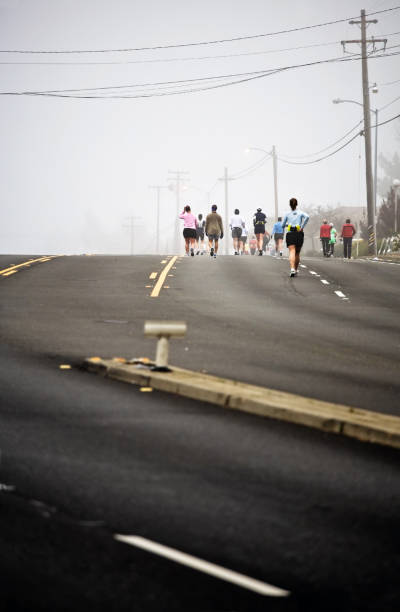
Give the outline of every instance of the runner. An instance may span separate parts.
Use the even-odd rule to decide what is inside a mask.
[[[208,238],[210,250],[210,256],[216,258],[218,250],[218,246],[219,240],[223,238],[223,225],[221,216],[217,212],[217,205],[213,204],[211,208],[212,212],[206,216],[205,233]]]
[[[282,226],[282,217],[278,217],[278,221],[274,225],[272,231],[271,237],[274,237],[275,245],[275,257],[278,257],[278,251],[281,258],[283,254],[282,251],[282,246],[283,242],[284,230]]]
[[[239,243],[243,228],[245,224],[242,218],[239,213],[239,209],[235,209],[234,214],[230,220],[230,227],[232,232],[233,246],[235,255],[239,255]]]
[[[283,230],[287,225],[286,243],[289,250],[290,273],[290,277],[295,277],[298,273],[298,269],[300,261],[300,253],[304,240],[304,228],[309,219],[309,215],[297,209],[297,205],[298,203],[296,198],[291,198],[289,202],[291,210],[291,212],[285,214],[282,224]]]
[[[194,257],[194,248],[196,237],[197,220],[195,216],[191,213],[191,209],[189,205],[185,205],[183,212],[179,216],[179,218],[184,220],[184,225],[183,234],[185,241],[185,252],[186,256],[189,256],[189,245],[190,247],[190,255]]]
[[[242,255],[246,254],[246,245],[248,236],[248,232],[245,224],[244,222],[244,226],[243,226],[239,244],[240,254]]]
[[[263,240],[265,233],[265,226],[267,219],[266,215],[263,213],[261,208],[258,208],[253,218],[254,232],[256,236],[257,243],[257,247],[259,251],[259,256],[262,256],[263,252]]]
[[[203,215],[200,213],[198,216],[196,232],[197,236],[196,235],[197,249],[196,255],[199,255],[200,251],[200,246],[201,248],[201,254],[202,256],[205,252],[204,236],[205,220],[203,219]]]
[[[333,223],[330,223],[330,229],[331,227],[329,245],[330,247],[329,256],[334,256],[334,247],[336,243],[337,239],[337,231],[334,227]]]

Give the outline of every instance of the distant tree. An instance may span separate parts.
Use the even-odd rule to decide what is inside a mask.
[[[377,222],[377,237],[382,238],[391,236],[394,232],[395,220],[395,192],[392,186],[383,200],[379,210]],[[397,214],[397,226],[400,230],[400,203],[398,199]],[[396,196],[400,199],[400,193]]]
[[[382,153],[379,157],[379,162],[385,173],[384,177],[378,180],[378,191],[381,196],[387,197],[388,192],[390,192],[392,185],[394,179],[400,179],[400,155],[396,152],[391,160],[387,159]]]
[[[377,237],[382,238],[390,236],[394,233],[395,209],[395,193],[393,189],[393,179],[400,179],[400,156],[396,151],[391,160],[387,159],[382,153],[379,157],[379,163],[384,172],[384,176],[378,180],[378,192],[383,197],[378,211],[377,226]],[[400,122],[396,122],[397,132],[396,139],[400,144]],[[400,205],[398,205],[397,216],[397,227],[400,228]],[[399,192],[398,197],[400,196]]]

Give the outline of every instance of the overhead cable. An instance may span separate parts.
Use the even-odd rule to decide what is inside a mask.
[[[65,65],[69,66],[112,65],[145,64],[182,62],[220,59],[224,59],[272,54],[277,53],[323,47],[329,46],[340,45],[341,41],[331,41],[333,42],[317,43],[307,45],[277,49],[271,49],[262,51],[258,51],[235,53],[214,55],[164,58],[133,60],[90,61],[92,62],[81,61],[0,61],[0,65],[39,65],[56,66]],[[379,34],[377,37],[400,35],[400,31],[388,34]]]
[[[2,91],[0,95],[7,96],[36,96],[78,99],[125,99],[142,98],[198,92],[225,87],[250,81],[293,69],[325,64],[354,61],[362,59],[359,53],[354,55],[288,66],[272,69],[241,73],[202,77],[194,79],[122,85],[58,90],[26,91]],[[128,91],[117,95],[113,93],[114,90],[131,89],[141,87],[147,87],[163,89],[159,86],[171,85],[182,86],[181,84],[189,86],[212,81],[220,81],[224,79],[237,79],[221,83],[214,84],[201,87],[193,87],[189,89],[177,91],[156,91],[152,93],[140,94]],[[400,51],[391,53],[383,53],[373,56],[373,59],[384,58],[399,55]],[[91,95],[84,93],[91,91]]]
[[[322,149],[312,153],[300,156],[292,156],[284,155],[285,158],[290,159],[304,159],[308,157],[313,157],[330,149],[335,146],[340,142],[343,140],[363,123],[363,120],[361,120],[347,132],[339,139]]]
[[[0,50],[0,53],[33,54],[68,54],[129,52],[138,51],[153,50],[199,46],[218,44],[269,37],[323,27],[341,23],[358,18],[360,16],[356,16],[348,17],[341,19],[329,21],[321,23],[260,34],[204,41],[187,43],[173,44],[166,44],[153,46],[149,46],[129,48],[109,49],[99,49],[95,50],[91,49],[65,50],[32,50],[10,49]],[[400,5],[391,8],[373,12],[366,14],[369,16],[391,12],[400,9]]]
[[[363,130],[356,134],[339,148],[327,155],[322,157],[315,160],[304,162],[300,162],[292,161],[279,157],[279,160],[284,163],[295,165],[308,165],[313,164],[328,158],[334,155],[346,147],[358,137],[363,135],[364,131]],[[371,130],[389,123],[396,120],[400,118],[400,113],[399,115],[394,116],[387,120],[379,123],[375,125],[370,126]]]
[[[308,161],[299,162],[287,160],[280,157],[278,158],[281,162],[294,165],[308,165],[313,164],[328,158],[334,155],[346,147],[358,137],[363,133],[359,132],[350,139],[340,147],[327,155],[314,160]]]
[[[272,153],[267,153],[260,159],[256,162],[244,169],[235,173],[230,175],[230,179],[237,180],[243,178],[249,174],[250,174],[259,168],[266,163],[266,161],[272,157]]]

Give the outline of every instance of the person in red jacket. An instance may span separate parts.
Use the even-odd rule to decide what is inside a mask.
[[[341,234],[341,238],[343,239],[344,253],[344,259],[351,259],[352,243],[352,239],[356,232],[355,226],[351,223],[349,217],[345,223],[342,227]]]
[[[323,223],[320,227],[320,239],[322,243],[323,253],[324,257],[329,257],[330,251],[330,247],[329,243],[331,235],[331,227],[328,223],[326,219],[325,220],[324,218]]]

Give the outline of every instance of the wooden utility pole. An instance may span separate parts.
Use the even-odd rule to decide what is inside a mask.
[[[361,40],[353,40],[341,41],[344,49],[346,44],[361,44],[362,72],[363,100],[364,127],[365,149],[366,177],[367,208],[368,228],[368,250],[369,254],[376,254],[375,217],[375,208],[374,185],[372,170],[371,141],[370,100],[369,94],[367,45],[372,44],[374,53],[376,50],[376,43],[382,43],[386,46],[387,39],[367,39],[367,26],[372,23],[377,24],[377,19],[367,20],[364,9],[361,9],[361,21],[350,20],[351,25],[360,25],[361,31]]]

